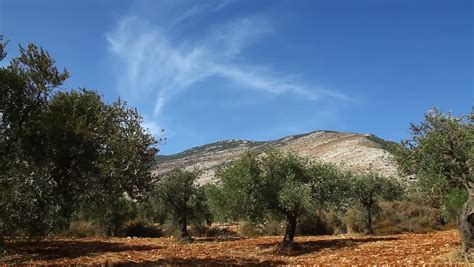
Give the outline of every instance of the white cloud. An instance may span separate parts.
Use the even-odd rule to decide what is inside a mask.
[[[198,82],[214,77],[221,77],[243,88],[263,91],[273,94],[293,93],[315,101],[325,97],[344,99],[344,95],[296,80],[289,75],[282,75],[265,66],[249,66],[237,62],[245,49],[265,36],[273,32],[273,28],[268,20],[262,17],[248,17],[236,19],[208,29],[203,36],[197,39],[190,38],[178,41],[167,33],[166,25],[154,25],[145,19],[134,17],[127,17],[122,19],[114,30],[106,35],[109,51],[114,58],[119,60],[120,64],[123,68],[118,73],[118,83],[122,94],[131,99],[143,99],[154,98],[154,115],[155,119],[172,96],[191,87]],[[175,24],[203,12],[204,8],[194,7],[170,24]]]
[[[183,11],[180,16],[177,17],[173,22],[173,24],[177,24],[182,23],[204,13],[208,13],[207,14],[216,12],[226,7],[234,2],[236,0],[220,0],[212,2],[206,1],[208,2],[202,1],[199,2],[183,3],[190,6],[187,10]]]

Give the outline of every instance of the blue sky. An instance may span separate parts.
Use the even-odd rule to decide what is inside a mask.
[[[99,91],[108,102],[120,97],[139,110],[145,119],[144,125],[156,134],[163,127],[167,143],[160,146],[161,154],[175,153],[194,146],[224,139],[266,140],[321,129],[375,134],[386,139],[397,141],[408,136],[408,123],[421,120],[424,112],[434,106],[458,114],[469,114],[474,102],[474,12],[473,1],[344,0],[230,1],[191,1],[179,0],[157,1],[84,1],[0,0],[0,30],[9,40],[7,59],[17,55],[17,45],[33,42],[46,48],[61,67],[66,67],[72,75],[65,88],[85,87]]]

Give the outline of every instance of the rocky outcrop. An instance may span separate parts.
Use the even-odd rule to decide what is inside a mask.
[[[164,174],[176,167],[193,168],[199,168],[202,172],[199,182],[200,184],[211,183],[215,180],[214,175],[215,171],[219,166],[239,158],[241,154],[251,149],[261,153],[270,148],[278,148],[285,151],[293,151],[301,155],[325,162],[333,163],[341,167],[341,169],[362,172],[372,171],[387,176],[397,176],[397,167],[389,150],[394,143],[388,142],[369,134],[345,133],[330,131],[316,131],[310,133],[285,137],[281,139],[264,142],[259,142],[243,140],[228,140],[197,147],[172,155],[158,157],[158,164],[154,172],[159,175]]]

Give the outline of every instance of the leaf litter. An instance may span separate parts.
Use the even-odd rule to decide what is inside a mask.
[[[167,265],[201,265],[205,266],[226,265],[335,265],[425,265],[429,264],[442,265],[465,266],[470,264],[449,256],[456,252],[460,246],[460,238],[457,230],[448,230],[422,234],[409,233],[393,235],[381,235],[367,236],[351,235],[295,237],[296,245],[294,249],[284,252],[276,249],[282,237],[275,236],[267,237],[226,239],[222,238],[197,238],[191,243],[179,243],[171,238],[90,238],[69,239],[58,238],[36,242],[16,241],[9,242],[7,254],[0,260],[0,264],[51,265],[95,265],[118,266],[133,265],[138,266]]]

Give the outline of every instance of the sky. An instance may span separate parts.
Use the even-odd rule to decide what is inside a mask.
[[[56,61],[57,66],[70,70],[71,77],[63,87],[67,89],[87,88],[98,91],[108,103],[120,97],[144,116],[143,125],[156,136],[168,139],[160,147],[160,154],[171,154],[199,145],[226,139],[269,140],[316,130],[330,130],[373,134],[388,140],[397,141],[409,137],[409,123],[423,120],[423,114],[433,107],[458,115],[470,113],[474,102],[474,1],[448,0],[245,0],[169,0],[165,1],[81,0],[0,0],[0,31],[9,41],[7,48],[8,56],[0,65],[5,66],[11,58],[18,55],[18,46],[32,42],[46,49]]]

